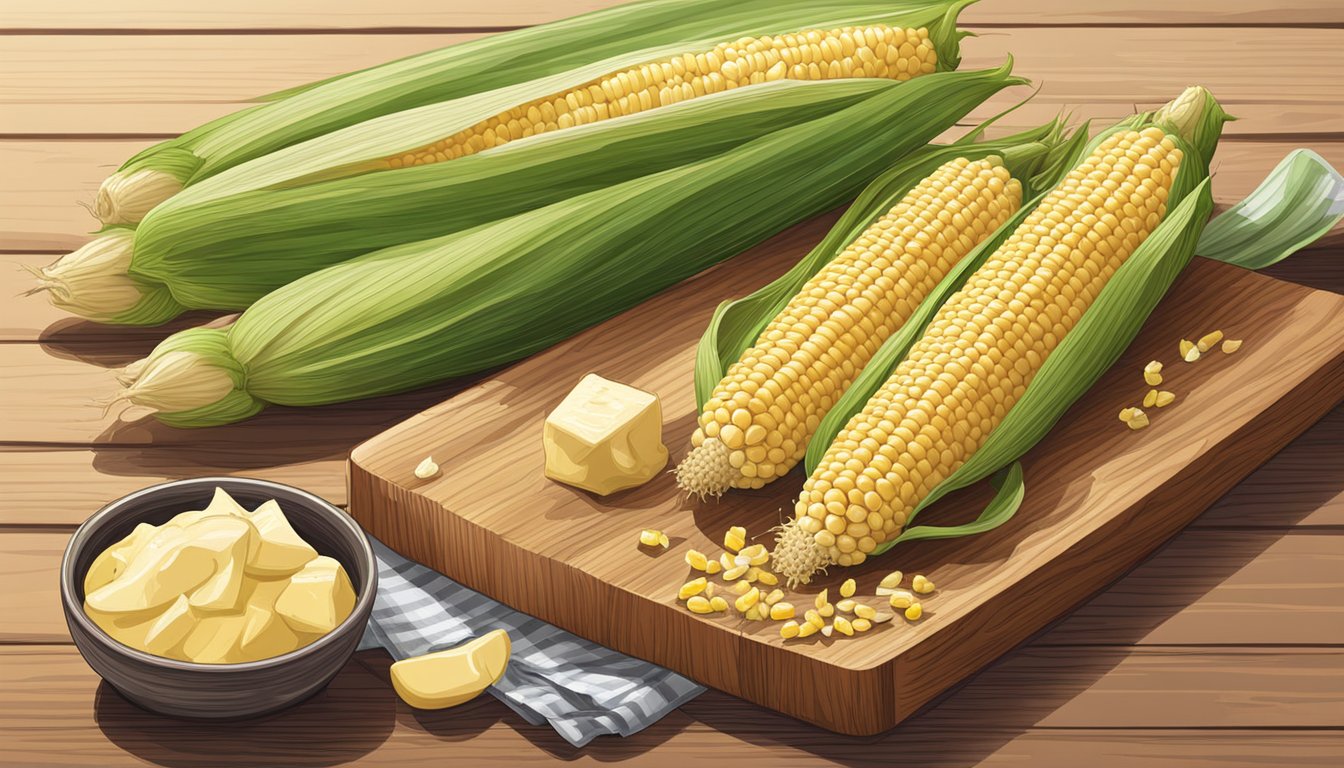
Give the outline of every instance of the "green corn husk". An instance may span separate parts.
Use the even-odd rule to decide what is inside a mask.
[[[715,311],[698,346],[694,378],[698,409],[702,410],[728,369],[756,341],[767,326],[811,278],[843,252],[858,236],[939,166],[958,157],[976,160],[995,155],[1000,156],[1014,177],[1024,184],[1024,198],[1029,199],[1036,194],[1029,180],[1052,155],[1052,150],[1064,144],[1061,122],[1052,123],[997,140],[976,142],[973,133],[948,146],[909,156],[870,183],[815,248],[787,273],[750,295],[723,303]]]
[[[783,228],[849,199],[871,178],[909,152],[917,150],[995,92],[1023,82],[1005,66],[996,70],[934,73],[891,88],[840,112],[771,134],[716,157],[596,191],[462,233],[388,249],[314,273],[272,293],[253,305],[229,330],[199,331],[186,349],[198,354],[192,367],[157,351],[135,369],[122,399],[156,408],[160,420],[183,427],[236,422],[269,404],[316,405],[400,391],[512,361],[550,345],[638,303],[662,289],[760,241]],[[230,375],[235,388],[225,397],[194,382]],[[138,395],[145,382],[153,383],[152,404]],[[180,353],[185,348],[172,337],[160,348]],[[206,397],[171,399],[171,394],[207,391]]]
[[[749,35],[777,33],[808,27],[839,26],[900,17],[906,26],[930,26],[975,0],[856,2],[801,0],[644,0],[544,25],[500,34],[414,56],[283,92],[272,99],[211,122],[136,154],[103,184],[94,211],[105,224],[135,224],[155,205],[187,186],[264,155],[370,119],[524,83],[588,65],[692,41],[719,41]]]
[[[1013,517],[1025,492],[1018,459],[1042,438],[1070,406],[1083,395],[1123,352],[1172,283],[1189,262],[1212,207],[1208,165],[1227,116],[1209,92],[1198,87],[1172,103],[1183,107],[1136,115],[1104,130],[1085,144],[1076,141],[1066,162],[1054,164],[1054,179],[1039,178],[1034,186],[1041,192],[950,273],[905,326],[890,337],[863,372],[822,421],[807,450],[806,469],[812,473],[839,431],[882,385],[920,337],[941,308],[1077,163],[1113,132],[1157,125],[1170,133],[1185,154],[1168,198],[1168,211],[1162,223],[1119,268],[1078,323],[1046,359],[1019,400],[976,452],[924,499],[910,515],[904,533],[874,550],[877,555],[902,541],[966,536],[992,529]],[[999,472],[997,495],[978,520],[959,526],[912,526],[917,514],[947,494]]]

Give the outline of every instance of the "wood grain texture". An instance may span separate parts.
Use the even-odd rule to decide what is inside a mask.
[[[141,0],[120,3],[115,9],[87,0],[67,0],[63,2],[6,9],[2,31],[121,30],[177,30],[226,31],[254,29],[284,29],[311,33],[331,30],[396,31],[425,28],[501,27],[538,24],[618,4],[617,0],[496,0],[486,3],[427,4],[418,0],[398,0],[373,4],[351,0],[335,2],[292,0],[282,5],[256,0],[229,3],[226,7],[206,6],[183,7],[168,0]],[[1290,7],[1270,9],[1258,0],[1228,0],[1212,7],[1201,0],[1116,0],[1103,9],[1045,0],[1021,0],[1012,3],[986,2],[969,8],[962,17],[968,26],[1015,24],[1064,25],[1171,25],[1232,26],[1344,24],[1344,10],[1331,0],[1301,0]]]
[[[875,738],[843,738],[712,691],[637,734],[623,739],[598,739],[580,751],[567,745],[549,727],[529,725],[488,695],[454,709],[438,712],[411,711],[397,700],[386,680],[388,661],[380,652],[360,653],[324,693],[279,715],[225,727],[168,720],[138,710],[97,680],[70,647],[0,647],[0,684],[13,695],[0,700],[0,732],[8,758],[21,765],[141,766],[145,762],[178,766],[298,765],[440,765],[447,753],[459,764],[533,765],[561,760],[586,765],[679,766],[691,761],[722,762],[726,755],[746,766],[778,761],[788,765],[897,766],[1031,765],[1036,766],[1148,766],[1246,766],[1249,760],[1269,765],[1330,765],[1344,742],[1339,729],[1338,691],[1321,690],[1340,677],[1344,664],[1338,652],[1280,651],[1226,654],[1213,648],[1195,658],[1209,659],[1206,676],[1192,690],[1189,679],[1171,675],[1171,653],[1138,651],[1123,658],[1099,657],[1095,652],[1060,653],[1056,665],[1026,653],[1024,663],[998,665],[964,687],[958,696]],[[1118,706],[1125,717],[1157,725],[1138,728],[1073,727],[1066,723]],[[1146,713],[1142,705],[1148,696],[1182,702],[1183,706]],[[1284,723],[1330,723],[1326,728],[1279,730]],[[1182,726],[1190,722],[1218,723],[1217,731]],[[1256,724],[1240,728],[1218,722],[1225,719]]]
[[[123,134],[162,136],[177,133],[236,110],[264,94],[477,37],[460,32],[387,35],[89,35],[73,36],[24,35],[7,37],[0,51],[0,136]],[[1039,124],[1067,106],[1083,117],[1122,116],[1133,106],[1150,107],[1166,102],[1192,83],[1207,85],[1229,110],[1245,120],[1226,126],[1227,134],[1269,137],[1291,133],[1339,138],[1344,132],[1344,117],[1335,106],[1344,98],[1344,84],[1330,74],[1344,67],[1344,49],[1337,29],[1259,28],[1228,45],[1229,31],[1220,28],[1162,27],[1077,28],[1062,36],[1057,29],[1026,26],[987,29],[964,43],[963,69],[999,65],[1012,53],[1016,72],[1042,86],[1032,106],[1009,121]],[[989,115],[1029,94],[1019,89],[1003,94],[974,114]],[[1011,7],[1007,2],[986,2],[981,5]]]
[[[774,627],[691,615],[672,598],[689,573],[678,554],[690,547],[714,553],[729,523],[761,535],[791,506],[800,472],[761,491],[729,494],[716,504],[687,506],[669,477],[602,499],[544,480],[540,435],[543,418],[589,370],[661,395],[672,462],[683,457],[696,416],[690,383],[695,344],[714,305],[726,295],[739,295],[797,257],[762,247],[757,258],[737,258],[575,338],[512,368],[362,445],[352,453],[350,510],[367,529],[394,548],[507,603],[592,639],[681,671],[706,684],[829,728],[862,735],[888,728],[983,663],[1019,643],[1142,558],[1344,397],[1344,341],[1329,329],[1344,321],[1344,298],[1273,281],[1226,265],[1198,260],[1186,271],[1121,360],[1024,460],[1029,492],[1014,521],[980,537],[907,546],[853,569],[836,569],[809,593],[855,575],[865,593],[892,567],[925,574],[944,587],[917,626],[889,625],[849,642],[784,643]],[[1170,360],[1167,385],[1182,396],[1144,432],[1123,431],[1114,414],[1142,396],[1135,372],[1151,358]],[[1189,365],[1174,362],[1175,328],[1220,328],[1247,341],[1241,352]],[[985,500],[980,488],[947,500],[936,520],[970,520]],[[643,527],[661,527],[673,539],[673,549],[655,558],[632,545]],[[424,455],[434,455],[445,471],[439,478],[418,482],[410,472]],[[1244,388],[1246,372],[1256,371],[1256,390]],[[511,500],[528,498],[527,514],[519,514]]]

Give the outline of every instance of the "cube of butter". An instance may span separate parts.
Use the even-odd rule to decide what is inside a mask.
[[[668,452],[661,440],[661,409],[658,396],[588,373],[545,420],[544,436],[546,477],[602,495],[641,485],[656,476],[667,464]]]

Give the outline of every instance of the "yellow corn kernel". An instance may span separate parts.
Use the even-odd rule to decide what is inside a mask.
[[[747,608],[743,615],[746,620],[753,621],[758,621],[764,618],[761,612],[761,606],[758,603]]]
[[[747,573],[749,566],[743,565],[727,569],[723,573],[723,578],[727,581],[732,581],[740,579]]]
[[[935,586],[933,582],[922,575],[917,575],[913,578],[912,587],[915,592],[921,594],[927,594],[931,593],[935,590]]]
[[[716,596],[711,598],[709,602],[711,609],[715,612],[725,612],[729,606],[728,602],[721,596]]]
[[[824,625],[820,630],[821,634],[825,637],[830,638],[833,633],[833,625]]]
[[[1162,383],[1163,379],[1161,373],[1163,366],[1160,361],[1154,360],[1146,365],[1144,369],[1144,380],[1150,386],[1156,386]]]
[[[872,626],[870,619],[861,618],[857,618],[850,622],[855,632],[867,632]]]
[[[719,573],[722,569],[722,566],[720,562],[716,560],[711,560],[706,562],[705,573],[712,575]]]
[[[806,623],[806,622],[799,625],[799,629],[797,637],[801,638],[805,638],[818,632],[820,627],[811,623]]]
[[[1143,407],[1154,407],[1157,399],[1158,390],[1154,389],[1150,389],[1144,398],[1142,403]]]
[[[777,620],[792,619],[795,615],[796,611],[793,604],[786,602],[779,602],[769,607],[769,615],[772,620]]]
[[[713,610],[710,600],[706,599],[701,595],[694,595],[686,603],[688,609],[694,613],[701,614],[706,614],[712,612]]]
[[[745,545],[746,539],[746,534],[745,529],[741,526],[733,526],[725,533],[724,540],[725,549],[735,553],[742,549]]]
[[[744,595],[753,588],[750,582],[749,582],[744,579],[733,583],[731,590],[735,595]]]
[[[1128,423],[1136,414],[1141,413],[1141,409],[1134,407],[1128,407],[1121,410],[1119,414],[1119,417],[1122,422]]]
[[[821,609],[824,605],[828,604],[828,589],[824,589],[819,593],[817,594],[814,600],[814,605],[817,609]]]
[[[1182,339],[1179,346],[1181,358],[1186,362],[1194,362],[1200,358],[1200,351],[1194,342],[1188,340]]]
[[[853,611],[855,615],[862,619],[872,620],[876,617],[877,613],[876,609],[865,604],[860,603],[855,605]]]
[[[771,572],[754,566],[751,570],[755,572],[757,580],[764,585],[775,586],[779,583],[777,576]]]
[[[691,580],[680,587],[678,595],[678,599],[685,600],[704,591],[707,585],[707,580],[702,577]]]
[[[798,637],[800,633],[800,626],[798,622],[794,621],[788,621],[780,626],[780,634],[782,638],[787,639]]]
[[[743,548],[739,553],[739,557],[746,557],[749,565],[754,566],[760,566],[765,564],[770,559],[770,553],[763,544],[756,544]]]
[[[903,610],[914,604],[914,596],[909,592],[899,590],[892,593],[889,598],[889,605],[893,608],[899,610]]]
[[[773,605],[781,601],[784,596],[784,592],[779,589],[775,589],[765,596],[764,600],[767,605]]]
[[[821,608],[817,609],[819,614],[824,617],[830,617],[834,615],[835,611],[835,606],[830,603],[826,603]]]
[[[715,596],[716,590],[716,585],[711,582],[707,582],[704,590],[702,594],[706,597],[711,599]]]
[[[728,553],[722,553],[718,560],[723,570],[727,571],[728,570],[737,567],[737,563],[735,561],[734,556]]]
[[[843,582],[839,590],[841,598],[850,598],[855,594],[856,588],[856,583],[854,579],[850,578]]]
[[[904,614],[905,618],[910,621],[916,621],[920,619],[923,612],[921,603],[915,602],[905,609]]]
[[[805,613],[805,620],[811,625],[818,629],[820,629],[825,624],[824,620],[816,610],[809,609]]]
[[[1201,353],[1208,352],[1223,339],[1223,334],[1221,330],[1215,330],[1203,336],[1197,341],[1196,346]]]
[[[744,613],[753,606],[760,600],[760,592],[758,588],[753,587],[737,598],[735,602],[735,606],[738,611]]]
[[[847,636],[853,636],[854,632],[854,628],[849,620],[842,616],[836,616],[833,622],[833,625],[837,631]]]
[[[1126,423],[1131,430],[1139,430],[1144,428],[1149,425],[1149,418],[1146,413],[1139,409],[1135,408],[1134,412]]]
[[[708,562],[707,556],[696,550],[689,550],[685,556],[686,563],[695,570],[703,571],[707,570]]]
[[[1233,340],[1229,339],[1222,342],[1221,349],[1223,353],[1230,354],[1235,352],[1242,346],[1242,340]]]
[[[835,609],[843,613],[852,613],[856,603],[852,598],[846,598],[839,601],[835,604]]]
[[[886,575],[880,582],[878,588],[881,589],[893,589],[899,586],[903,579],[904,575],[901,571],[897,570]]]
[[[641,545],[651,547],[655,547],[659,546],[665,549],[669,546],[669,540],[665,533],[661,531],[652,529],[646,529],[640,532],[639,540]]]
[[[1176,395],[1172,392],[1163,390],[1157,392],[1153,403],[1159,408],[1164,407],[1172,403],[1176,399]]]

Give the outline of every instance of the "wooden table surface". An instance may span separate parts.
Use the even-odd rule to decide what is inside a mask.
[[[85,239],[94,222],[84,210],[101,178],[137,149],[237,108],[252,96],[430,48],[611,4],[610,0],[368,1],[186,4],[157,0],[57,0],[0,6],[0,423],[0,707],[0,765],[360,765],[531,764],[555,760],[670,765],[700,759],[741,764],[938,765],[1339,765],[1344,749],[1344,409],[1338,408],[1220,500],[1156,555],[1059,622],[897,728],[872,739],[837,736],[711,691],[633,738],[601,738],[579,751],[545,727],[530,726],[489,696],[447,713],[416,712],[399,703],[387,681],[388,658],[380,652],[359,654],[324,694],[283,714],[241,724],[200,726],[145,715],[102,684],[69,643],[55,587],[59,556],[73,528],[106,500],[162,479],[226,472],[279,479],[344,502],[344,460],[351,446],[463,387],[461,382],[349,406],[293,411],[275,408],[253,422],[209,431],[181,432],[150,423],[116,424],[97,404],[110,390],[112,368],[145,354],[167,330],[105,328],[63,316],[40,299],[18,297],[30,284],[22,267],[44,264]],[[1080,116],[1114,117],[1164,101],[1192,82],[1208,85],[1242,121],[1230,124],[1214,165],[1218,203],[1240,199],[1290,148],[1306,145],[1344,169],[1344,4],[1331,0],[1298,0],[1285,9],[1259,0],[985,0],[962,17],[980,37],[966,41],[966,67],[996,63],[1011,50],[1022,73],[1045,86],[1036,101],[1006,122],[1029,125],[1068,105]],[[1338,229],[1312,250],[1268,271],[1278,277],[1344,293],[1344,239]],[[826,217],[791,235],[819,237]],[[208,319],[196,314],[174,328]]]

